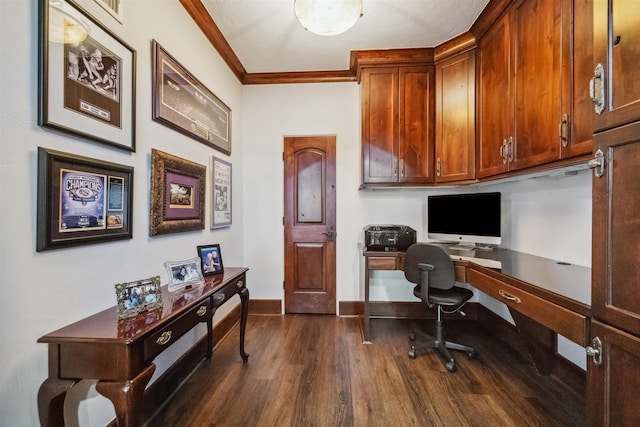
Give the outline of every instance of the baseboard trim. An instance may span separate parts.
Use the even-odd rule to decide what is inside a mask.
[[[420,302],[377,302],[369,302],[370,317],[385,318],[428,319],[435,319],[436,315],[436,311],[435,307],[430,309]],[[341,301],[339,304],[339,310],[340,316],[362,316],[364,312],[364,301]],[[445,319],[462,319],[473,320],[477,319],[478,303],[466,303],[463,309],[465,316],[460,315],[459,313],[447,314],[443,315]]]

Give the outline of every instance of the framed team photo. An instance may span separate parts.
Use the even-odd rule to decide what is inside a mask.
[[[132,235],[133,177],[133,167],[88,158],[39,147],[38,152],[38,186],[37,235],[36,250],[41,251],[78,245],[84,245],[119,239],[130,239]]]

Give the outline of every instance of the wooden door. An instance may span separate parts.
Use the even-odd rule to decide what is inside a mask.
[[[397,183],[398,179],[399,100],[398,96],[399,90],[398,67],[375,67],[362,70],[361,94],[362,122],[362,183]]]
[[[560,128],[560,132],[565,134],[561,139],[561,158],[568,158],[591,153],[593,145],[593,106],[589,93],[589,81],[593,73],[593,0],[563,0],[562,25],[563,31],[562,52],[562,104],[563,120],[560,124],[567,129]]]
[[[515,130],[513,134],[513,144],[509,169],[515,170],[548,163],[560,158],[560,139],[558,131],[561,121],[560,101],[561,31],[561,0],[524,0],[513,7],[514,74]]]
[[[478,178],[487,177],[508,171],[507,158],[504,151],[510,137],[513,123],[512,98],[512,84],[510,70],[512,59],[510,23],[511,15],[507,13],[497,22],[493,26],[480,41],[478,52],[478,159]]]
[[[596,88],[602,87],[604,91],[603,108],[601,113],[596,115],[594,123],[597,131],[640,120],[640,80],[637,73],[640,68],[640,22],[639,5],[637,0],[594,0],[594,63],[602,66],[603,77],[594,81]]]
[[[434,182],[434,87],[435,79],[433,66],[412,66],[410,67],[400,67],[398,72],[400,109],[399,120],[399,132],[398,151],[399,155],[398,174],[398,182],[408,184],[424,184]]]
[[[640,387],[640,286],[640,173],[640,122],[596,134],[594,138],[594,150],[601,150],[604,156],[603,176],[593,178],[592,291],[592,307],[591,340],[598,339],[603,344],[599,350],[603,362],[598,364],[594,358],[589,359],[587,370],[587,406],[589,410],[588,422],[592,425],[603,426],[636,426],[640,421],[640,408],[637,404],[637,392]],[[592,343],[593,348],[599,347]]]
[[[336,314],[336,308],[336,168],[335,164],[336,136],[311,136],[309,137],[287,137],[284,141],[284,193],[285,285],[285,313],[297,313]]]
[[[471,50],[444,61],[436,65],[436,182],[450,182],[475,179],[475,50]]]

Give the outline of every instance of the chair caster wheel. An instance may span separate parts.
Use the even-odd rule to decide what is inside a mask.
[[[453,362],[453,360],[446,363],[445,366],[448,371],[452,373],[456,371],[457,369],[457,367],[454,360]]]
[[[472,351],[468,353],[468,357],[471,359],[476,359],[478,355],[478,352],[475,350]]]
[[[411,341],[415,341],[416,338],[416,334],[412,332],[409,335],[409,340]]]
[[[411,359],[415,359],[416,357],[416,352],[413,346],[412,346],[408,353],[409,358]]]

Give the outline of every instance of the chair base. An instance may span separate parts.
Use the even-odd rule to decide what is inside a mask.
[[[419,333],[419,343],[412,345],[407,355],[412,359],[416,357],[418,351],[428,349],[436,349],[443,359],[446,369],[450,372],[455,372],[457,368],[456,362],[450,350],[466,351],[469,358],[473,359],[477,357],[477,352],[474,347],[446,340],[444,338],[445,333],[441,313],[441,307],[438,305],[438,318],[436,322],[436,337],[423,333]],[[417,338],[416,333],[411,332],[409,337],[412,342]]]

